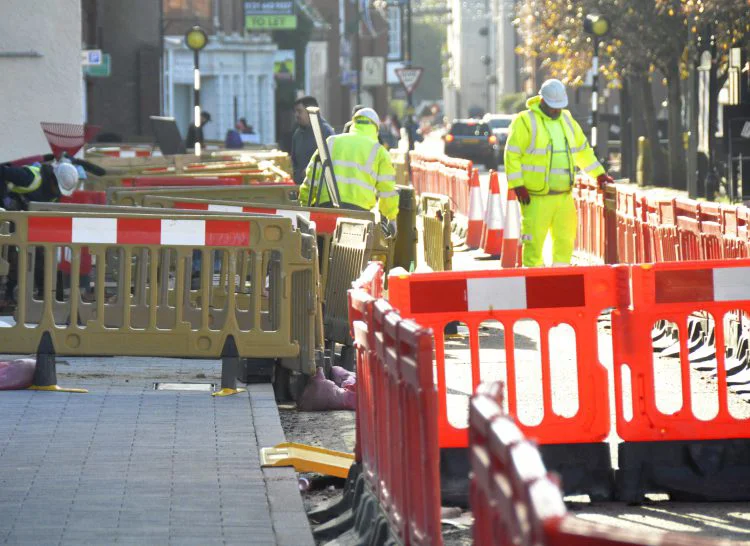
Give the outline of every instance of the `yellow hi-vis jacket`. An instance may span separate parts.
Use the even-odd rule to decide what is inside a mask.
[[[377,139],[378,128],[373,123],[356,120],[352,125],[350,132],[329,137],[327,143],[339,192],[341,202],[371,211],[377,203],[381,215],[390,220],[397,219],[399,204],[399,195],[395,187],[395,172],[389,154]],[[310,192],[310,181],[318,154],[315,152],[307,167],[305,179],[300,187],[300,203],[306,206]],[[319,203],[316,202],[322,169],[319,165],[317,169],[312,205],[323,205],[331,202],[324,180]]]
[[[559,194],[572,188],[550,188],[549,179],[551,173],[552,149],[550,136],[544,125],[553,121],[540,110],[541,96],[534,96],[527,101],[528,110],[518,114],[512,122],[504,153],[505,167],[509,188],[525,186],[530,195],[545,195],[552,191]],[[561,114],[568,152],[570,178],[572,182],[575,166],[593,178],[605,172],[603,166],[599,163],[580,126],[573,118],[569,111],[564,109]]]

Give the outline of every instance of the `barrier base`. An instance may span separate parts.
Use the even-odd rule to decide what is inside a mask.
[[[275,359],[259,358],[244,358],[240,360],[237,378],[242,382],[247,384],[262,383],[271,383],[274,373]]]
[[[27,390],[47,391],[52,392],[84,393],[90,392],[86,389],[80,388],[73,388],[61,387],[57,385],[40,386],[36,385],[32,385],[27,388]]]
[[[387,519],[378,502],[377,497],[366,482],[364,476],[360,473],[357,477],[354,485],[353,500],[353,507],[327,522],[313,528],[313,535],[317,543],[323,543],[329,546],[352,546],[365,544],[371,546],[395,546],[399,543],[392,534]]]
[[[351,509],[353,505],[354,497],[354,491],[357,479],[361,473],[362,469],[361,464],[354,463],[350,468],[344,487],[342,496],[324,502],[317,505],[307,513],[308,519],[315,524],[321,524],[334,518]]]
[[[611,500],[614,494],[614,475],[611,465],[609,445],[605,443],[582,443],[580,444],[562,444],[540,445],[539,449],[547,469],[561,476],[564,495],[588,495],[592,502]],[[440,454],[441,491],[442,505],[451,506],[469,507],[469,489],[468,478],[470,470],[467,448],[441,448]]]
[[[544,463],[547,469],[561,476],[564,495],[588,495],[592,502],[612,500],[614,493],[614,474],[611,464],[610,448],[608,443],[582,443],[578,444],[556,444],[540,445],[539,449]]]
[[[642,501],[646,493],[667,493],[674,501],[750,501],[750,439],[732,439],[728,440],[696,441],[639,442],[622,443],[619,447],[619,469],[616,473],[616,491],[618,500],[634,503]]]

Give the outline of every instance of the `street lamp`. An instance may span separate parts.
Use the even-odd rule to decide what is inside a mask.
[[[196,25],[189,29],[185,35],[185,42],[188,48],[193,51],[194,59],[194,123],[196,135],[201,123],[200,87],[199,52],[208,44],[208,36],[201,27]],[[194,152],[196,156],[201,156],[201,144],[197,138],[194,145]]]
[[[593,41],[594,49],[592,61],[592,69],[593,73],[592,80],[592,116],[591,139],[591,145],[595,153],[597,152],[598,108],[598,101],[599,45],[599,40],[609,32],[610,26],[608,19],[600,15],[594,14],[588,14],[584,20],[584,31],[593,36]]]

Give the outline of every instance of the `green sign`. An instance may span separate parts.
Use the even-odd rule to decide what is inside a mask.
[[[246,15],[245,20],[246,20],[245,27],[249,30],[292,30],[297,28],[297,15]]]
[[[111,74],[111,58],[110,54],[104,53],[102,56],[102,60],[101,64],[97,65],[92,65],[84,66],[84,74],[90,77],[109,77]]]

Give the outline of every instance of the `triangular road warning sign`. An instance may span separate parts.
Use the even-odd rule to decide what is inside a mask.
[[[395,70],[395,72],[408,94],[411,94],[417,86],[421,77],[423,70],[421,67],[412,67],[408,68],[400,68]]]

